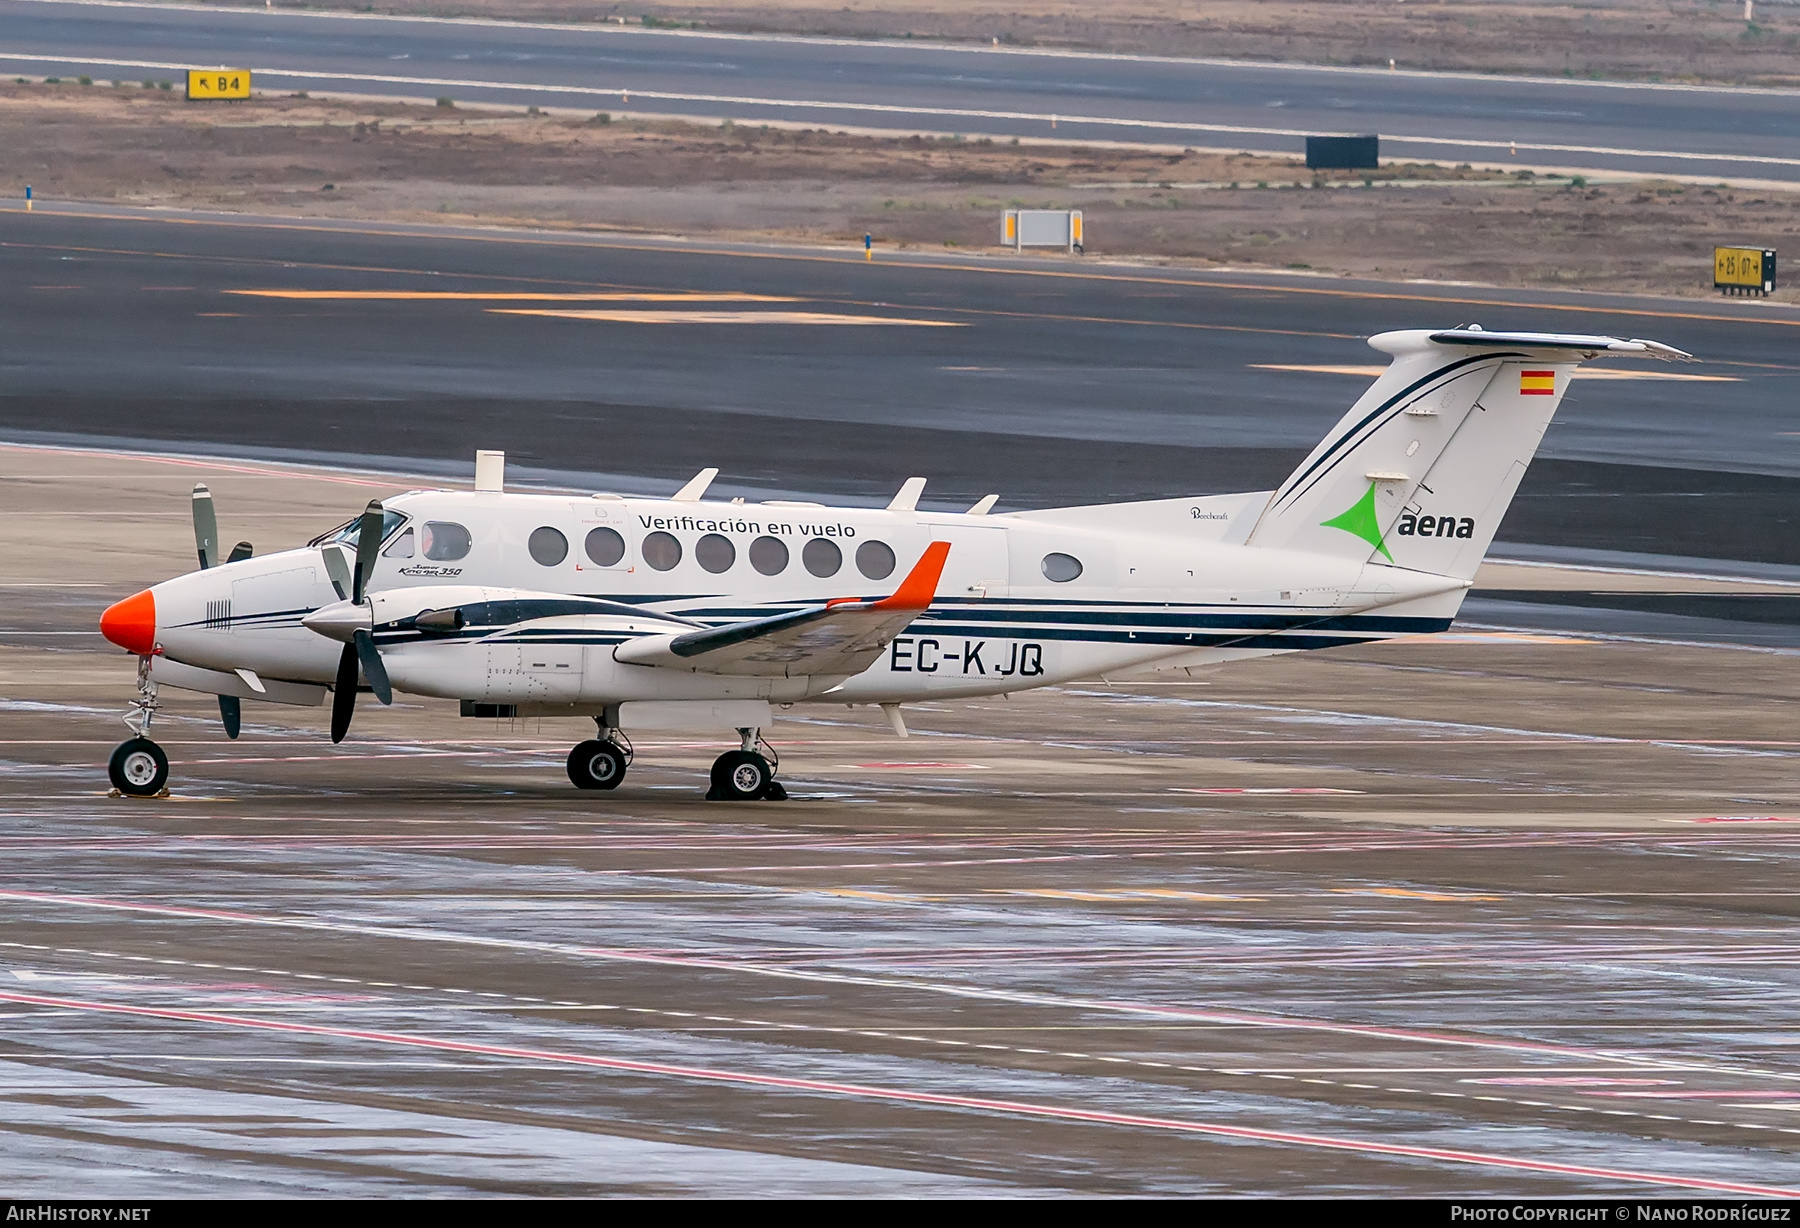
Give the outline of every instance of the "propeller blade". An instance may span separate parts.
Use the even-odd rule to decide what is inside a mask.
[[[353,634],[352,644],[362,668],[362,672],[380,703],[387,705],[392,704],[392,691],[385,668],[370,631],[358,628]]]
[[[209,569],[218,564],[218,534],[215,508],[210,491],[205,484],[196,484],[192,493],[192,512],[196,546],[200,569]]]
[[[241,701],[235,696],[219,695],[218,699],[220,714],[227,737],[234,740],[239,736],[241,725]]]
[[[227,561],[233,563],[253,557],[253,545],[247,541],[239,541],[229,554]]]
[[[377,500],[372,500],[362,516],[358,534],[357,563],[354,579],[352,598],[353,602],[360,604],[364,598],[369,580],[376,564],[385,516],[382,504]]]
[[[341,742],[347,733],[354,713],[359,664],[357,651],[354,645],[348,643],[342,650],[336,678],[331,715],[331,740],[334,744]]]
[[[353,583],[350,570],[342,548],[334,545],[324,547],[321,553],[330,580],[340,600],[348,599]]]

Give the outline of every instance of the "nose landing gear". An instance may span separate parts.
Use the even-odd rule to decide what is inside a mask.
[[[150,657],[144,656],[139,659],[137,687],[139,694],[131,703],[132,711],[122,719],[134,736],[118,745],[111,754],[108,765],[108,775],[116,794],[137,797],[166,797],[170,764],[163,750],[147,736],[154,716],[160,707],[156,684],[150,676]]]
[[[749,801],[754,800],[786,800],[788,795],[775,776],[779,763],[779,757],[755,728],[743,728],[739,730],[742,740],[742,748],[722,754],[714,763],[711,770],[711,787],[706,795],[707,800]],[[769,753],[767,757],[758,751],[758,746]]]

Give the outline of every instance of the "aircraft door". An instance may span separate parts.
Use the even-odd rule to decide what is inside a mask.
[[[938,591],[942,598],[964,600],[1007,596],[1009,592],[1009,559],[1007,531],[1000,528],[933,525],[929,526],[933,540],[948,540],[951,546]]]

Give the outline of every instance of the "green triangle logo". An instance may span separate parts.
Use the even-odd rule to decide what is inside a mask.
[[[1391,563],[1394,559],[1385,545],[1375,509],[1375,483],[1371,482],[1363,497],[1341,514],[1320,524],[1324,527],[1336,528],[1349,533],[1367,542]]]

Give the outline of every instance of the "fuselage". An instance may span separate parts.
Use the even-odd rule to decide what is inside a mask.
[[[626,497],[415,490],[384,501],[388,522],[370,584],[377,636],[393,685],[402,691],[548,711],[588,712],[635,699],[755,698],[776,702],[882,703],[995,694],[1064,682],[1442,630],[1454,617],[1465,583],[1407,569],[1243,544],[1268,493],[989,515],[776,503],[684,502]],[[341,600],[321,550],[355,548],[349,529],[343,536],[178,577],[153,587],[156,652],[165,660],[226,676],[243,669],[270,683],[330,684],[342,646],[301,624],[307,615]],[[862,672],[850,677],[729,677],[622,663],[612,653],[622,641],[684,627],[726,624],[849,597],[879,598],[892,590],[932,540],[951,544],[933,603]],[[523,596],[540,600],[566,594],[617,603],[604,613],[558,611],[554,603],[504,607],[522,617],[432,638],[379,630],[383,624],[442,603],[484,608]]]

